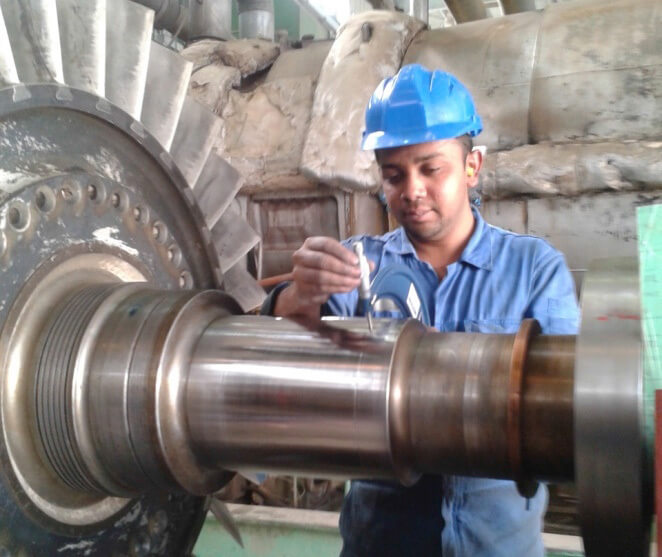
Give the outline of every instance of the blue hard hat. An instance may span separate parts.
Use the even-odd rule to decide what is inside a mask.
[[[449,73],[439,70],[431,71],[419,64],[405,65],[395,76],[383,80],[372,95],[365,114],[365,127],[361,146],[363,150],[381,149],[444,139],[451,139],[467,134],[475,136],[482,131],[482,120],[476,112],[473,100],[468,90],[459,80]]]

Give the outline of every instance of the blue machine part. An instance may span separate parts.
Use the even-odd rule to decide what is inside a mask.
[[[425,289],[421,287],[419,279],[408,266],[397,264],[393,264],[380,269],[371,283],[371,298],[370,309],[374,317],[416,318],[427,326],[432,326],[431,317],[426,299],[424,295]],[[359,304],[357,308],[357,315],[364,315],[368,309],[367,304]]]

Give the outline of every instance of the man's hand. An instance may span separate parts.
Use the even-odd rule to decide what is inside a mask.
[[[293,255],[293,282],[279,294],[274,310],[275,316],[303,315],[318,317],[320,313],[320,306],[328,300],[329,296],[335,293],[348,292],[358,287],[360,282],[360,271],[356,254],[342,245],[337,240],[327,237],[309,237]]]

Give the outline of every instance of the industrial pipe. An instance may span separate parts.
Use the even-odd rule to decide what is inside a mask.
[[[274,38],[274,4],[273,0],[238,0],[239,36],[243,38],[253,39],[258,38],[264,39],[272,41]]]
[[[452,14],[458,24],[487,18],[487,12],[483,0],[445,0],[446,5]]]
[[[139,3],[155,11],[154,22],[155,28],[165,30],[186,40],[192,40],[197,38],[208,37],[225,40],[232,38],[231,29],[232,7],[230,0],[196,0],[188,3],[188,8],[178,0],[134,0]]]
[[[506,15],[523,12],[530,11],[538,9],[535,0],[501,0],[503,10]]]
[[[151,9],[155,12],[154,19],[154,26],[158,29],[165,29],[174,34],[179,34],[186,24],[189,17],[188,9],[178,0],[134,0],[139,4]]]

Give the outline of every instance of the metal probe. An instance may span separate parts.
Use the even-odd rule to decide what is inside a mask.
[[[367,259],[364,253],[362,242],[354,242],[352,246],[359,260],[360,275],[359,296],[357,307],[357,315],[361,316],[365,315],[367,319],[369,332],[373,334],[373,328],[371,312],[372,308],[370,282],[370,267]]]

